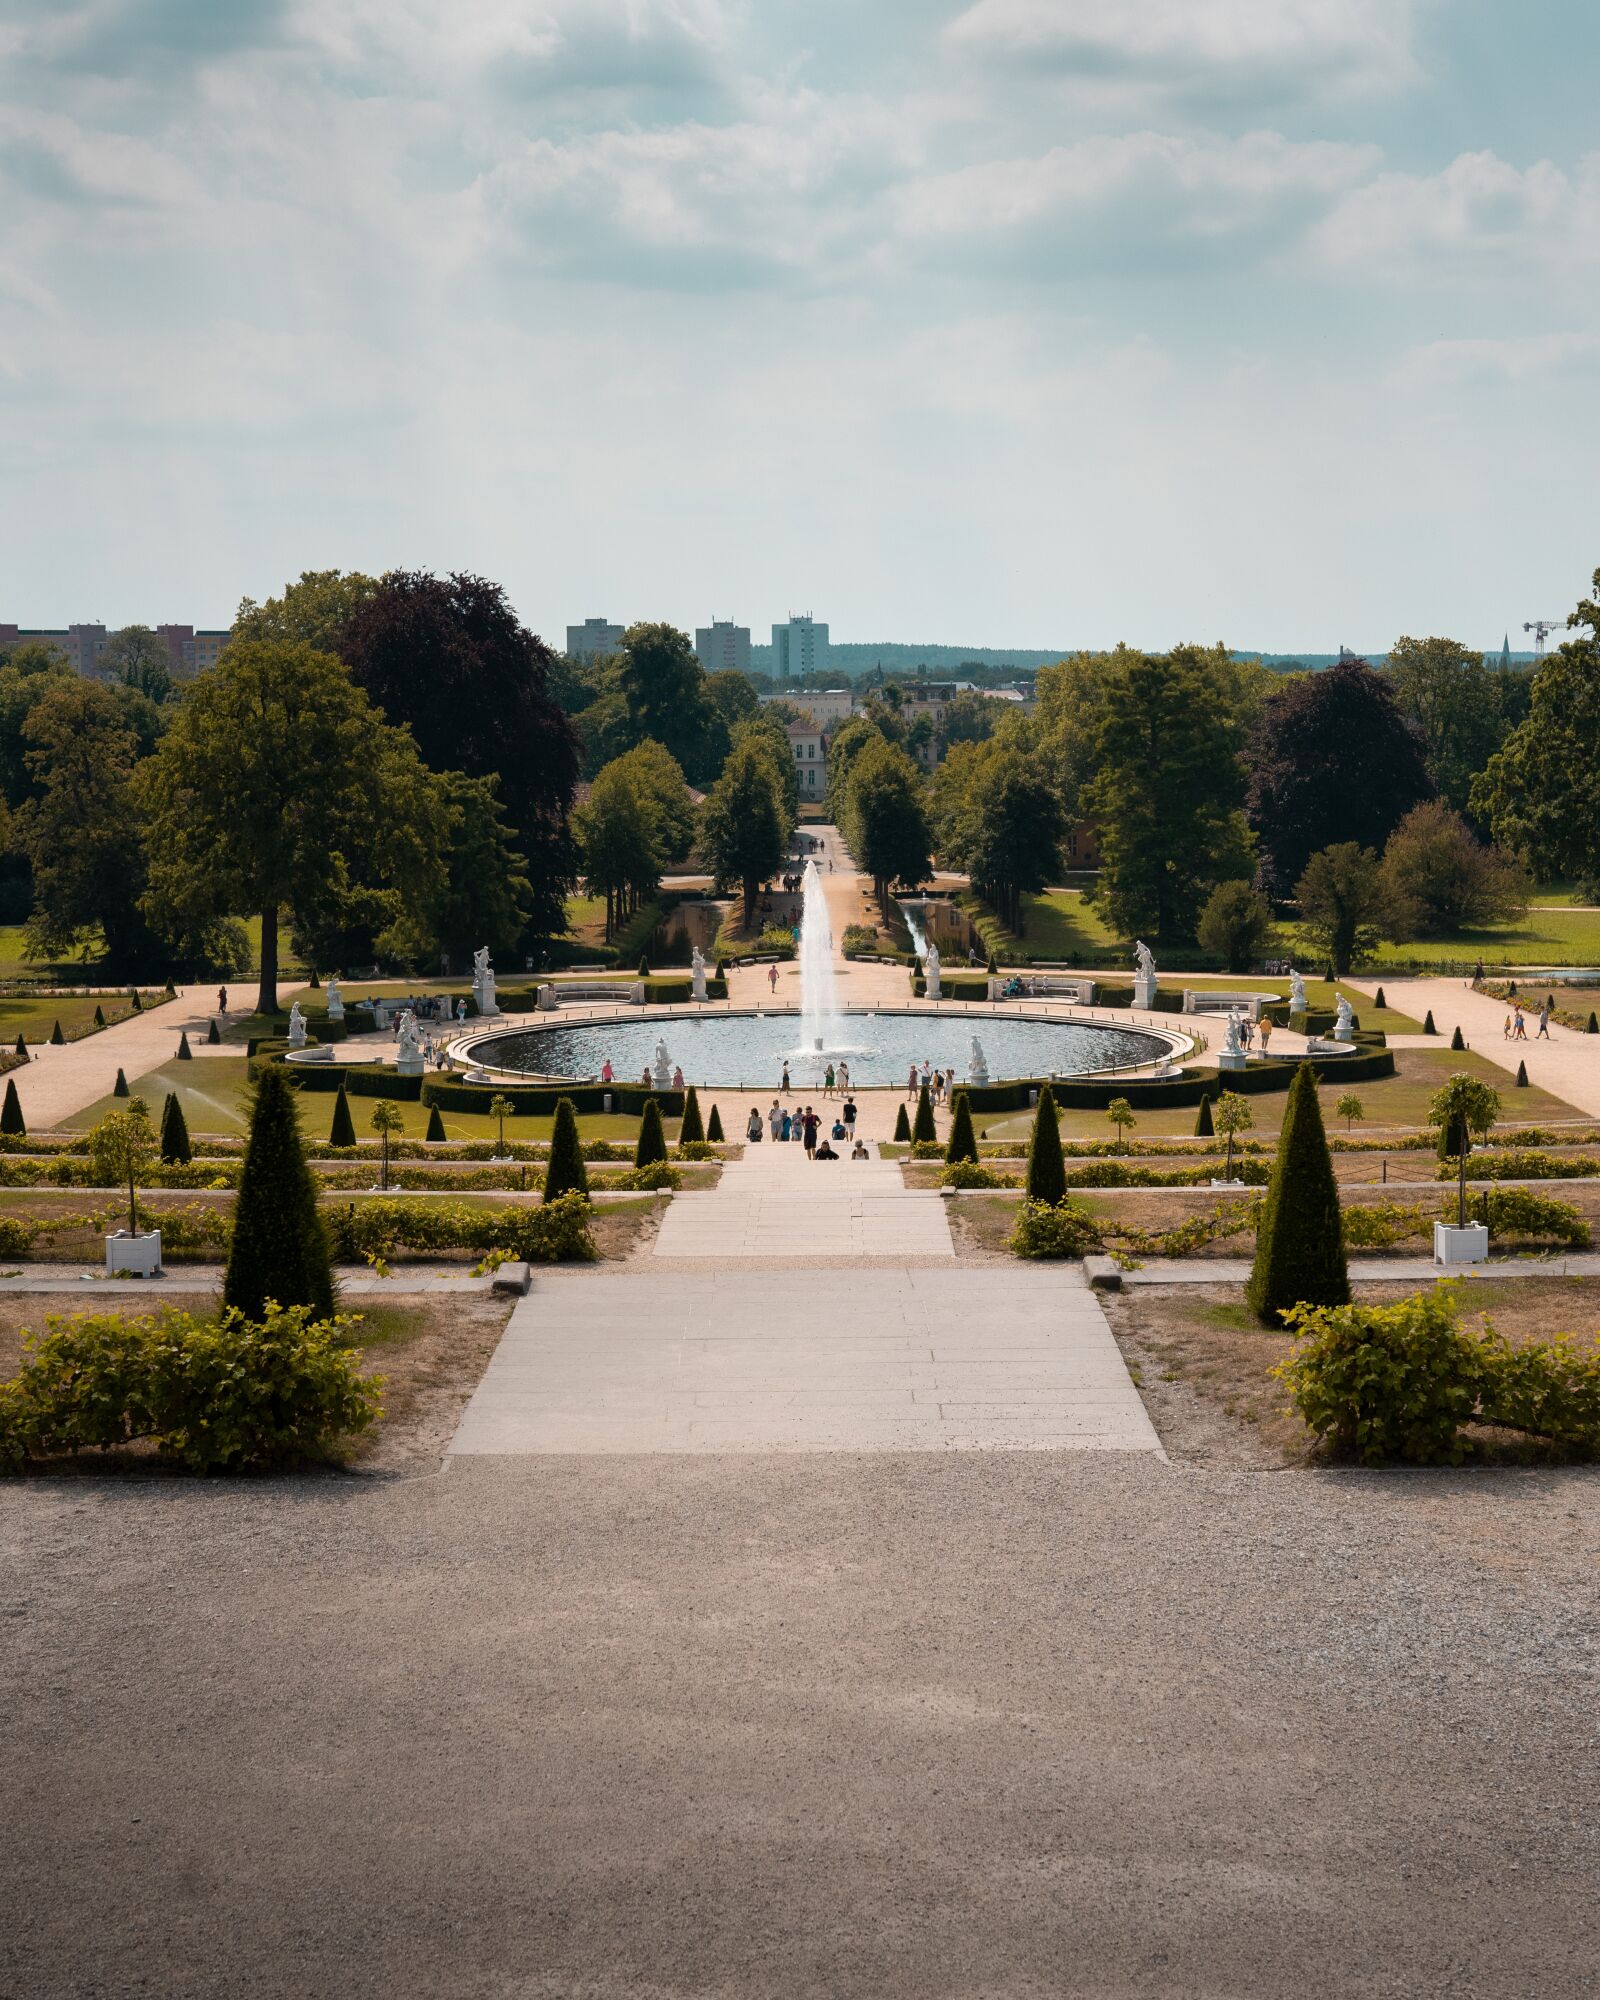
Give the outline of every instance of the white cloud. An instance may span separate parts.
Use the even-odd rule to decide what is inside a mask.
[[[1032,159],[990,160],[950,173],[925,177],[901,190],[894,207],[906,238],[927,248],[965,246],[987,260],[1101,250],[1127,265],[1186,242],[1199,255],[1233,242],[1291,228],[1372,170],[1377,149],[1326,142],[1295,143],[1274,132],[1256,132],[1236,140],[1180,137],[1147,131],[1081,140]]]
[[[1430,175],[1386,173],[1350,193],[1313,235],[1311,251],[1333,267],[1409,277],[1420,264],[1458,263],[1492,274],[1515,266],[1592,264],[1600,260],[1600,152],[1585,156],[1571,176],[1547,159],[1520,170],[1490,151],[1461,154],[1441,171]]]
[[[1580,370],[1593,370],[1600,361],[1600,334],[1574,331],[1493,338],[1442,339],[1415,346],[1403,356],[1395,371],[1398,382],[1418,387],[1458,390],[1470,384],[1501,381],[1520,382]]]
[[[946,45],[956,53],[1032,71],[1047,70],[1083,77],[1137,77],[1185,92],[1230,96],[1277,88],[1294,94],[1389,89],[1413,82],[1419,72],[1411,41],[1419,0],[977,0],[946,31]]]

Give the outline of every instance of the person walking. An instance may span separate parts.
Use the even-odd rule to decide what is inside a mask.
[[[783,1110],[780,1115],[780,1123],[774,1132],[774,1138],[779,1141],[785,1143],[791,1139],[792,1129],[792,1119],[788,1110]]]
[[[1549,1023],[1551,1011],[1551,1004],[1548,998],[1539,1013],[1539,1027],[1537,1033],[1537,1038],[1549,1039]]]
[[[778,969],[776,963],[769,965],[769,992],[775,994],[778,977]]]
[[[1273,1026],[1270,1017],[1263,1014],[1260,1023],[1260,1031],[1261,1049],[1263,1057],[1269,1056],[1270,1048],[1270,1042]]]
[[[817,1134],[820,1121],[813,1107],[809,1105],[805,1109],[803,1120],[803,1142],[808,1158],[814,1156],[817,1143]]]
[[[760,1143],[762,1136],[762,1123],[758,1107],[752,1106],[747,1124],[746,1132],[747,1140],[750,1144]]]
[[[771,1103],[768,1115],[768,1123],[771,1136],[775,1142],[780,1136],[780,1126],[785,1123],[778,1099],[774,1098]]]
[[[791,1093],[791,1085],[789,1068],[786,1060],[782,1067],[780,1090],[782,1094],[786,1096]]]
[[[843,1106],[843,1117],[849,1136],[853,1138],[858,1109],[853,1097],[847,1097]]]
[[[1520,1002],[1515,1011],[1515,1019],[1513,1039],[1526,1041],[1527,1037],[1524,1017]]]
[[[908,1070],[907,1089],[907,1097],[916,1097],[918,1090],[918,1076],[916,1064],[913,1060]]]
[[[228,988],[221,986],[218,993],[218,1013],[224,1015],[228,1012]]]
[[[825,1067],[823,1094],[825,1098],[830,1097],[833,1093],[835,1082],[835,1070],[831,1060]]]
[[[838,1066],[838,1084],[841,1092],[848,1093],[850,1086],[850,1078],[848,1062],[841,1061]]]

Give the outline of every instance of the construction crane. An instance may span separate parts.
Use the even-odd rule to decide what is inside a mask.
[[[1535,636],[1535,659],[1545,658],[1547,636],[1555,630],[1564,628],[1567,621],[1563,619],[1546,620],[1541,619],[1524,623],[1524,632],[1533,632]]]

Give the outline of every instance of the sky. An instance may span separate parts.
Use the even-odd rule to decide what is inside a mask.
[[[809,609],[840,638],[1030,647],[1219,640],[1277,651],[1383,650],[1398,633],[1446,633],[1486,647],[1531,618],[1565,616],[1600,563],[1600,511],[1588,432],[1600,398],[1600,134],[1591,109],[1600,19],[1590,0],[543,0],[0,0],[0,621],[227,624],[241,595],[266,596],[304,568],[472,570],[499,579],[525,620],[556,643],[585,615],[769,625]]]

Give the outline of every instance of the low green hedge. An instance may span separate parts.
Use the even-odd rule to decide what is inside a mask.
[[[487,1116],[490,1099],[499,1094],[512,1103],[512,1115],[551,1115],[560,1097],[570,1098],[578,1115],[604,1113],[606,1096],[612,1099],[611,1111],[624,1116],[641,1116],[647,1099],[655,1098],[664,1117],[681,1117],[685,1092],[670,1089],[658,1090],[640,1083],[525,1085],[504,1084],[485,1085],[460,1082],[442,1074],[419,1079],[422,1102],[449,1111],[472,1112]]]
[[[1247,1096],[1287,1091],[1301,1060],[1310,1060],[1320,1081],[1365,1082],[1395,1074],[1395,1057],[1388,1048],[1369,1048],[1347,1056],[1303,1058],[1297,1056],[1253,1061],[1243,1072],[1185,1071],[1171,1078],[1025,1079],[965,1086],[973,1114],[1029,1108],[1029,1093],[1043,1088],[1047,1081],[1059,1108],[1104,1110],[1114,1097],[1126,1097],[1136,1112],[1143,1107],[1197,1105],[1203,1095],[1215,1095],[1224,1088]]]
[[[1565,1156],[1538,1151],[1484,1150],[1468,1154],[1465,1177],[1470,1181],[1502,1180],[1579,1179],[1600,1176],[1600,1161],[1591,1156]],[[1438,1164],[1435,1176],[1440,1180],[1456,1180],[1459,1170],[1457,1162],[1453,1159]]]
[[[424,1254],[449,1250],[502,1251],[527,1262],[593,1261],[598,1254],[587,1225],[591,1207],[580,1193],[573,1192],[541,1205],[496,1208],[471,1204],[378,1199],[323,1210],[334,1257],[341,1262],[358,1262],[389,1255],[401,1247]]]

